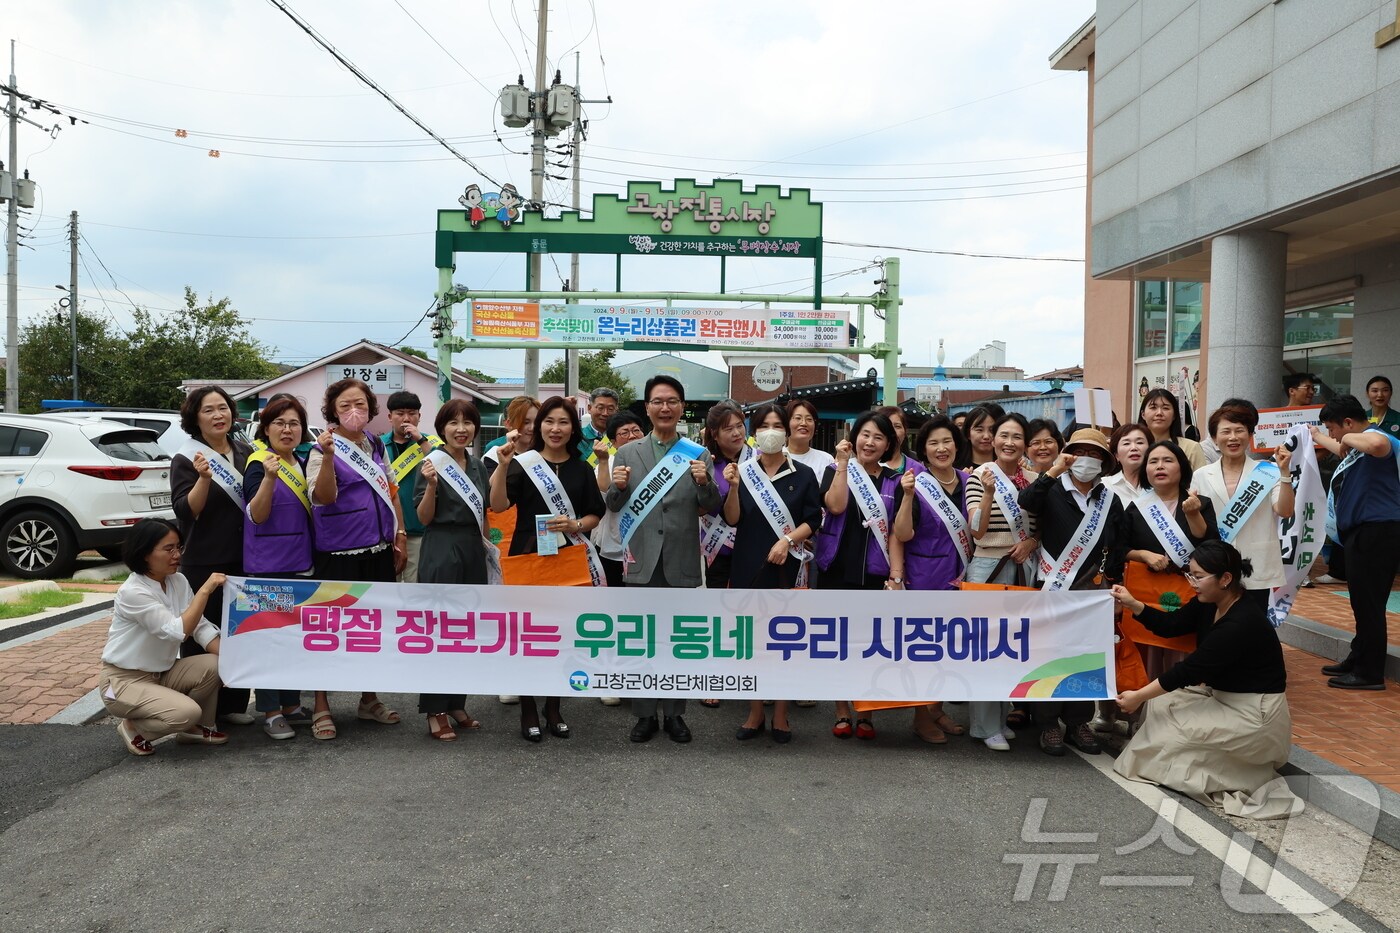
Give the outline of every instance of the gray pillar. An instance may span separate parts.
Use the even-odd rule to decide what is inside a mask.
[[[1262,408],[1282,405],[1282,368],[1287,234],[1268,231],[1253,231],[1219,236],[1212,240],[1210,306],[1206,350],[1208,354],[1207,411],[1212,411],[1229,397],[1247,398]]]

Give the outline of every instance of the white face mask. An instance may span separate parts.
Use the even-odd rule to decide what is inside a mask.
[[[1071,465],[1069,470],[1073,478],[1081,482],[1091,482],[1101,475],[1103,468],[1103,464],[1098,458],[1091,455],[1082,455],[1077,457]]]
[[[780,452],[786,440],[786,432],[781,429],[771,428],[767,429],[760,429],[755,432],[756,447],[763,453],[772,454]]]

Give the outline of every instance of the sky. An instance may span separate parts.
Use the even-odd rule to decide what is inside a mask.
[[[554,0],[549,5],[548,66],[582,89],[589,120],[581,165],[583,196],[624,191],[627,179],[725,178],[809,188],[824,207],[826,295],[869,294],[880,257],[902,259],[901,362],[930,366],[941,339],[954,366],[994,339],[1007,342],[1008,363],[1032,374],[1083,362],[1083,262],[1084,245],[1086,75],[1050,71],[1047,58],[1094,13],[1092,0],[960,3],[712,0],[702,5],[608,0]],[[424,311],[434,302],[433,232],[437,213],[481,177],[361,83],[270,0],[50,0],[9,19],[0,39],[15,39],[17,87],[64,112],[29,114],[55,135],[21,124],[18,163],[39,185],[36,209],[21,214],[20,319],[51,313],[69,279],[68,214],[80,213],[79,291],[85,308],[130,328],[132,306],[178,309],[186,285],[205,298],[229,298],[277,361],[302,365],[360,339],[433,349]],[[537,0],[286,0],[293,10],[369,77],[487,174],[529,191],[528,137],[501,125],[495,99],[501,86],[534,73]],[[718,291],[718,261],[712,258],[630,257],[624,261],[624,289]],[[728,289],[787,293],[811,289],[809,261],[747,258],[729,262]],[[455,281],[476,289],[524,289],[524,261],[518,256],[460,256]],[[521,351],[468,350],[454,361],[502,378],[524,374]],[[580,288],[613,288],[612,257],[583,257]],[[543,263],[543,287],[555,289],[569,273],[567,255]],[[935,255],[896,248],[1037,257],[1035,261]],[[545,200],[568,203],[569,183],[550,179]],[[553,175],[568,176],[567,153],[551,156]],[[696,360],[722,367],[718,354],[695,354]]]

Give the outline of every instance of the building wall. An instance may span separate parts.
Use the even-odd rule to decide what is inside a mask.
[[[773,391],[761,390],[755,386],[752,377],[754,366],[735,365],[730,367],[729,397],[744,404],[749,404],[770,399],[783,392],[784,388]],[[843,379],[844,375],[825,366],[784,366],[783,370],[789,384],[794,388],[812,385],[819,385]]]
[[[259,395],[264,400],[272,394],[284,392],[292,394],[306,407],[309,421],[312,427],[323,427],[326,421],[321,411],[327,384],[324,368],[317,368],[281,383]],[[425,430],[430,430],[438,409],[436,380],[407,368],[405,372],[405,390],[417,393],[423,405],[420,426]],[[385,433],[390,429],[385,406],[390,393],[377,393],[380,414],[370,422],[368,429],[376,433]]]
[[[1351,392],[1365,404],[1365,384],[1373,375],[1384,375],[1400,386],[1400,248],[1387,246],[1321,263],[1290,269],[1286,285],[1290,293],[1358,280],[1355,290],[1355,315],[1353,319],[1352,369]]]
[[[1374,34],[1397,17],[1394,0],[1099,0],[1092,114],[1095,142],[1091,213],[1092,273],[1120,272],[1138,261],[1197,244],[1222,231],[1282,212],[1285,208],[1382,178],[1400,177],[1400,41],[1376,50]]]

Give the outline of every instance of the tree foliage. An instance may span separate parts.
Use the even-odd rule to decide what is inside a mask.
[[[266,379],[276,375],[279,369],[268,360],[270,349],[250,336],[247,323],[226,297],[202,303],[192,288],[185,287],[185,309],[159,315],[141,307],[134,309],[134,328],[129,332],[119,332],[104,320],[79,311],[79,391],[85,400],[111,405],[150,408],[178,408],[184,398],[179,385],[188,379],[206,379],[214,383],[226,380]],[[68,355],[71,351],[66,314],[58,320],[46,316],[25,326],[20,349],[22,409],[36,412],[40,399],[67,396],[70,385]]]
[[[597,388],[608,387],[618,392],[622,408],[635,401],[636,394],[628,379],[611,365],[616,353],[615,349],[602,349],[595,351],[580,351],[579,356],[579,367],[580,385],[574,388],[577,392],[588,393]],[[544,368],[540,375],[540,383],[564,383],[567,374],[566,360],[561,357]]]

